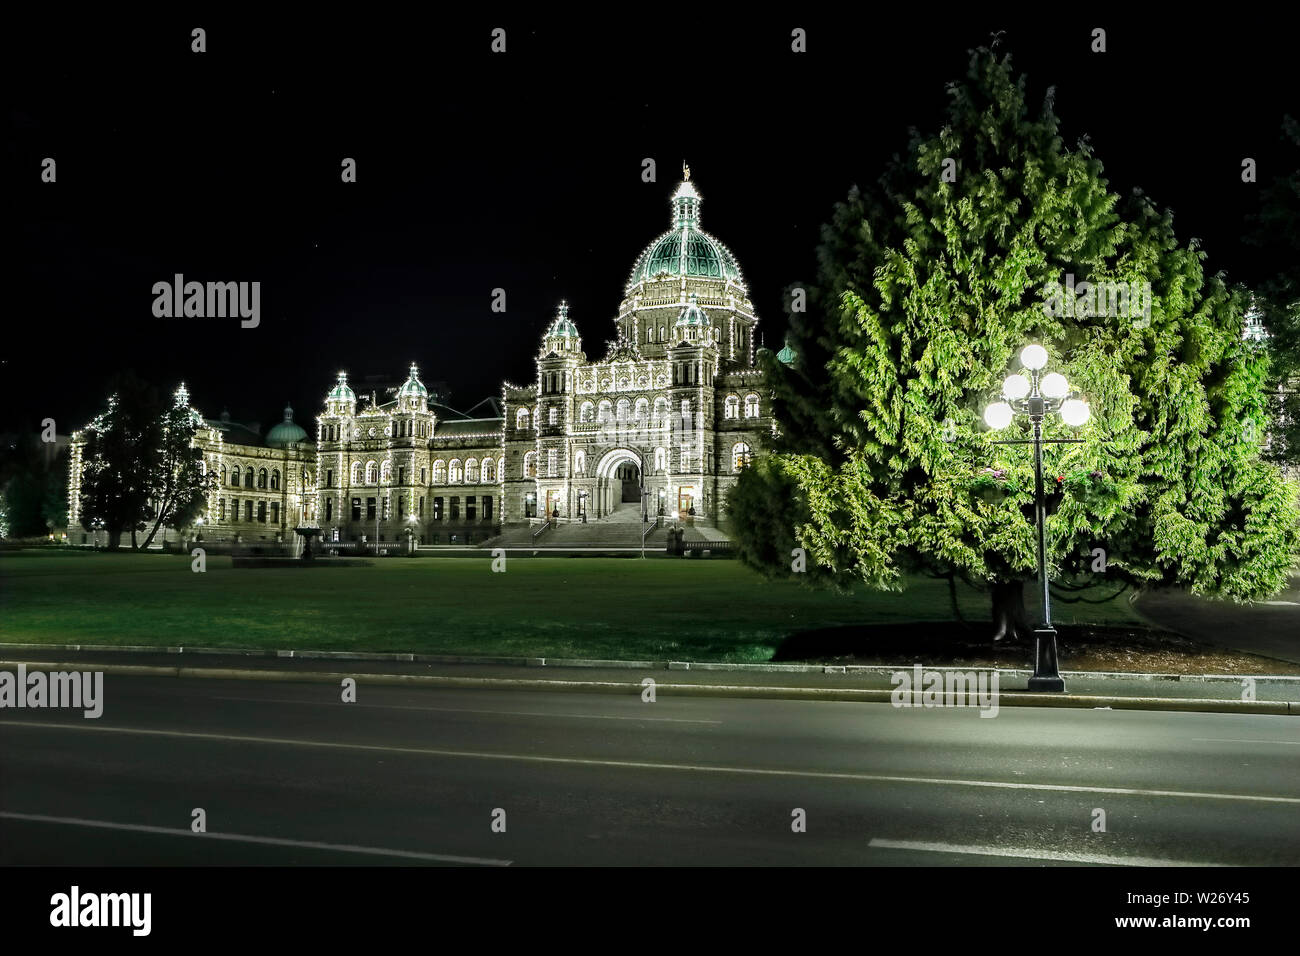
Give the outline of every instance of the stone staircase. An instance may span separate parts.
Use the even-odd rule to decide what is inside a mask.
[[[654,525],[641,523],[638,515],[636,522],[610,520],[590,521],[586,524],[570,522],[561,522],[534,538],[534,534],[540,526],[511,526],[504,528],[501,534],[478,545],[484,549],[499,548],[527,550],[532,549],[571,549],[575,550],[632,549],[639,550],[642,545],[642,533]],[[666,532],[662,527],[651,531],[644,541],[647,548],[665,548],[667,541]]]

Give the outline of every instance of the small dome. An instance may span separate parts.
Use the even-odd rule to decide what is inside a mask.
[[[338,375],[337,383],[327,396],[327,401],[339,401],[351,403],[355,403],[355,395],[348,385],[346,372],[340,371]]]
[[[708,327],[710,323],[707,314],[697,305],[697,294],[691,293],[687,306],[684,306],[674,327]]]
[[[427,399],[428,393],[426,388],[418,378],[418,366],[413,362],[409,369],[408,378],[398,392],[399,399],[409,398],[422,399]]]
[[[266,437],[267,444],[277,447],[284,447],[307,440],[307,432],[293,421],[293,408],[287,404],[284,411],[284,419],[270,430]]]
[[[787,366],[792,366],[796,357],[796,353],[791,348],[787,339],[783,348],[777,354],[778,361]]]
[[[563,301],[558,306],[556,317],[544,334],[540,356],[565,354],[572,355],[581,354],[581,341],[577,328],[568,317],[568,303]]]

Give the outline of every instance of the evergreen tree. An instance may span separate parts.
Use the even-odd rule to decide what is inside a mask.
[[[117,549],[122,533],[129,531],[136,550],[147,548],[161,526],[181,528],[201,512],[216,477],[203,471],[201,453],[192,443],[201,421],[189,404],[183,385],[177,392],[173,403],[162,404],[154,390],[129,372],[118,377],[107,407],[86,430],[80,491],[81,522],[90,531],[99,521],[107,531],[109,549]],[[138,541],[137,532],[149,531],[143,542]]]
[[[954,576],[993,592],[996,636],[1027,633],[1022,586],[1036,571],[1031,452],[1023,445],[995,445],[981,418],[1024,345],[1035,341],[1091,404],[1093,419],[1079,430],[1049,419],[1046,437],[1081,438],[1082,444],[1047,445],[1044,465],[1070,489],[1048,526],[1048,564],[1066,586],[1104,579],[1124,585],[1180,584],[1195,593],[1247,598],[1276,592],[1284,583],[1300,539],[1296,489],[1258,454],[1266,423],[1267,357],[1242,339],[1245,294],[1202,272],[1203,253],[1175,239],[1171,218],[1138,192],[1123,198],[1110,191],[1089,145],[1063,146],[1049,90],[1040,111],[1027,107],[1025,78],[1014,75],[1008,56],[973,50],[966,82],[951,84],[947,123],[931,136],[915,133],[872,190],[853,189],[823,229],[817,281],[809,291],[809,311],[792,321],[793,368],[763,354],[782,431],[775,452],[741,475],[729,507],[753,517],[736,530],[744,559],[769,573],[790,573],[793,548],[806,549],[810,578],[901,590],[906,573]],[[1082,297],[1049,315],[1047,302],[1070,274],[1077,283],[1150,283],[1150,315]],[[988,480],[994,469],[1005,495],[989,499],[975,491]],[[1094,571],[1097,547],[1105,552],[1105,574]]]

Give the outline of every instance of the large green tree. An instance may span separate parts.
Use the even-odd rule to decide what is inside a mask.
[[[129,531],[136,550],[147,548],[161,527],[180,528],[200,513],[216,477],[204,472],[200,450],[192,442],[202,420],[190,406],[185,388],[178,389],[171,402],[160,400],[155,390],[128,372],[118,376],[106,409],[85,430],[80,495],[80,522],[89,530],[101,525],[108,533],[108,548],[117,549],[121,535]],[[139,532],[148,532],[142,542],[137,536]]]
[[[973,51],[966,81],[950,84],[947,121],[937,133],[916,133],[871,190],[853,189],[823,229],[817,280],[808,291],[808,311],[792,316],[792,368],[764,354],[781,431],[776,450],[741,476],[729,506],[747,518],[736,530],[744,559],[769,573],[791,573],[794,549],[805,549],[809,577],[900,590],[911,572],[959,578],[992,591],[997,637],[1026,632],[1022,584],[1036,573],[1031,452],[1023,445],[997,445],[981,418],[1024,345],[1037,341],[1092,406],[1093,420],[1078,431],[1049,420],[1048,437],[1082,438],[1081,444],[1047,446],[1046,467],[1072,489],[1048,524],[1048,561],[1064,583],[1178,584],[1196,593],[1248,598],[1280,589],[1300,543],[1296,492],[1258,452],[1266,423],[1267,355],[1242,339],[1244,294],[1203,273],[1204,253],[1175,239],[1171,217],[1138,192],[1122,197],[1111,191],[1086,141],[1068,149],[1060,136],[1050,90],[1035,110],[1008,57],[983,49]],[[1102,307],[1046,310],[1047,299],[1072,274],[1076,283],[1150,283],[1150,309]],[[988,500],[974,490],[992,480],[1006,493]]]

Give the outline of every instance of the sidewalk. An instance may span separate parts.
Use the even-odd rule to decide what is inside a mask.
[[[1142,594],[1133,605],[1139,614],[1156,626],[1182,634],[1197,641],[1292,663],[1300,663],[1300,577],[1292,576],[1290,588],[1267,601],[1241,604],[1195,597],[1179,590],[1161,589]]]
[[[658,693],[837,700],[887,701],[895,685],[890,676],[896,671],[912,672],[915,662],[900,662],[899,666],[737,665],[666,662],[562,661],[537,659],[411,659],[414,655],[371,655],[321,652],[311,657],[226,652],[101,649],[74,650],[44,645],[0,645],[0,668],[38,661],[44,669],[103,669],[107,674],[299,681],[323,681],[349,676],[386,683],[434,686],[640,694],[643,679],[653,678]],[[1243,678],[1229,675],[1187,676],[1064,672],[1068,694],[1025,694],[1029,670],[998,670],[1003,706],[1018,703],[1049,706],[1112,706],[1144,709],[1300,713],[1300,677],[1254,677],[1254,706],[1242,701]],[[935,667],[926,669],[964,671],[971,669]]]

